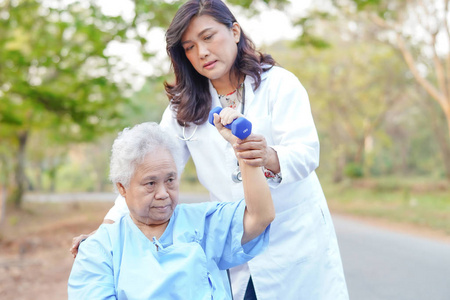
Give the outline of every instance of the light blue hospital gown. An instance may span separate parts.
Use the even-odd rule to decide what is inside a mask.
[[[174,299],[231,299],[230,290],[227,280],[226,269],[246,262],[264,250],[268,243],[270,226],[258,237],[241,247],[241,240],[243,233],[243,216],[245,208],[245,201],[230,203],[219,203],[211,202],[195,204],[181,204],[177,206],[164,233],[159,240],[150,241],[137,227],[128,214],[113,224],[102,224],[97,232],[81,244],[70,275],[68,285],[69,299]]]

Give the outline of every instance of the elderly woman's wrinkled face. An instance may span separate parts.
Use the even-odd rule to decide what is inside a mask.
[[[129,187],[125,188],[120,185],[118,187],[120,192],[125,198],[132,217],[135,221],[149,225],[156,225],[163,224],[169,221],[178,202],[178,195],[179,183],[176,165],[170,152],[164,148],[159,148],[146,156],[143,162],[136,166],[135,172],[131,178]]]

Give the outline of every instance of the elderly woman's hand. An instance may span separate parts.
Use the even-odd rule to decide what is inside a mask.
[[[223,108],[218,116],[218,114],[214,114],[214,122],[215,126],[221,135],[231,144],[235,144],[238,139],[238,138],[233,135],[229,129],[225,127],[226,125],[231,124],[235,119],[244,116],[235,110],[230,108],[224,108],[224,110]]]

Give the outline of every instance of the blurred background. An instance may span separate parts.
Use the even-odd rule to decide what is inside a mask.
[[[165,48],[164,32],[182,1],[174,0],[131,1],[123,0],[0,0],[0,299],[65,299],[67,280],[73,259],[68,251],[73,237],[96,229],[115,199],[108,179],[110,147],[119,130],[144,121],[159,121],[168,103],[163,86],[165,80],[173,80]],[[416,235],[449,245],[450,234],[450,17],[448,0],[397,1],[377,0],[325,0],[311,1],[267,0],[228,0],[229,5],[243,28],[260,50],[271,54],[280,65],[296,75],[308,91],[312,111],[321,142],[321,164],[317,171],[333,214],[393,231]],[[190,161],[183,175],[181,189],[184,194],[207,199],[206,191],[197,181],[194,165]],[[397,297],[361,296],[353,299],[402,299]]]

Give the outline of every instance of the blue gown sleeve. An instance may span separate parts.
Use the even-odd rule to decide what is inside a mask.
[[[205,227],[206,247],[205,251],[207,254],[211,253],[212,259],[216,260],[218,267],[223,270],[245,263],[261,252],[267,247],[269,240],[269,236],[270,226],[260,235],[244,245],[241,244],[243,233],[243,218],[246,205],[243,199],[240,201],[231,203],[227,202],[217,204],[216,208],[211,214],[207,216]]]
[[[101,242],[101,237],[107,233],[101,226],[96,233],[80,244],[79,251],[74,262],[68,282],[68,300],[91,299],[116,299],[115,290],[112,256],[111,251],[106,250],[108,243]]]

